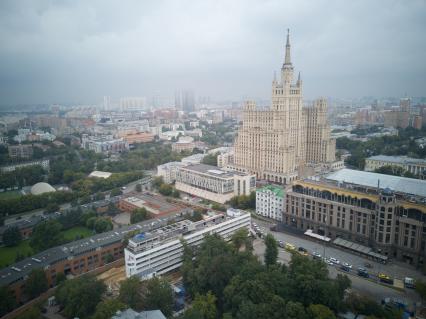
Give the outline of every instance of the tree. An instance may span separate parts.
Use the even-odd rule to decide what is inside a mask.
[[[162,184],[159,188],[159,193],[165,196],[169,196],[172,195],[173,191],[173,187],[171,185],[167,184]]]
[[[265,243],[266,247],[264,259],[266,265],[269,266],[276,264],[278,255],[278,246],[276,241],[274,237],[270,234],[268,234],[265,239]]]
[[[307,316],[305,310],[303,306],[304,305],[299,302],[297,302],[289,301],[286,305],[286,310],[287,318],[290,319],[307,319]]]
[[[160,309],[165,316],[167,317],[171,316],[173,308],[174,300],[173,295],[173,291],[169,283],[165,279],[161,279],[157,277],[148,280],[143,283],[144,292],[142,302],[145,309],[150,310]]]
[[[308,307],[308,312],[310,315],[312,319],[335,319],[336,317],[331,309],[323,305],[319,304],[313,305],[313,304]]]
[[[32,235],[30,239],[30,245],[34,250],[38,251],[42,251],[47,249],[61,244],[64,240],[63,235],[61,231],[63,226],[57,221],[52,219],[47,221],[40,223],[34,228]]]
[[[197,294],[192,305],[192,306],[191,310],[197,313],[198,314],[198,318],[203,319],[215,319],[217,315],[216,302],[216,298],[210,291],[205,295],[201,295]]]
[[[36,268],[31,271],[28,278],[25,283],[25,288],[24,290],[27,295],[32,299],[39,296],[42,293],[48,290],[48,284],[46,276],[44,270],[40,268]]]
[[[63,282],[58,288],[56,292],[56,298],[59,304],[63,307],[63,311],[66,317],[71,318],[77,317],[82,318],[88,317],[95,311],[96,307],[101,300],[101,298],[106,289],[105,284],[92,276],[86,275],[81,277],[80,277]]]
[[[110,300],[105,300],[100,302],[96,307],[96,309],[95,313],[92,317],[92,319],[103,319],[110,318],[115,315],[118,310],[122,310],[126,308],[125,304],[116,299],[108,299]]]
[[[56,285],[58,285],[65,281],[67,279],[65,274],[63,272],[59,272],[56,277]]]
[[[136,192],[142,192],[142,186],[139,182],[138,184],[136,184],[135,188]]]
[[[17,305],[16,300],[12,292],[7,286],[2,286],[4,287],[0,287],[0,317],[13,310]]]
[[[217,166],[217,159],[218,153],[214,153],[216,154],[211,154],[207,155],[203,158],[202,163],[205,164],[215,166]]]
[[[16,317],[18,319],[42,319],[44,318],[41,313],[39,308],[35,307],[37,306],[32,306],[32,307],[25,311],[21,314]]]
[[[233,234],[231,240],[236,249],[239,250],[243,247],[243,245],[246,250],[251,250],[252,248],[252,244],[250,239],[248,235],[248,231],[246,228],[242,228]]]
[[[419,294],[422,299],[422,300],[426,300],[426,283],[421,280],[416,280],[415,283],[415,289],[418,294]]]
[[[3,236],[3,242],[5,246],[9,247],[18,245],[21,242],[22,238],[21,234],[18,228],[19,227],[13,226],[11,227],[9,227],[4,231]]]
[[[159,189],[162,184],[164,184],[163,177],[161,176],[157,176],[153,178],[152,182],[152,186],[157,189]]]
[[[130,220],[131,224],[134,224],[145,220],[148,219],[148,213],[146,209],[147,208],[141,207],[143,208],[138,208],[133,211],[130,217]]]
[[[119,291],[119,295],[118,300],[125,304],[129,307],[135,310],[139,310],[142,309],[142,301],[140,293],[141,287],[141,283],[138,277],[134,276],[128,278],[121,282]]]
[[[94,230],[95,228],[96,233],[100,233],[108,231],[113,229],[113,226],[112,221],[106,218],[100,217],[101,218],[97,218],[94,225]]]
[[[119,188],[115,188],[111,190],[110,195],[112,197],[122,195],[123,193]]]
[[[45,211],[47,212],[45,213],[53,213],[59,211],[60,207],[58,204],[54,203],[49,203],[46,207]]]

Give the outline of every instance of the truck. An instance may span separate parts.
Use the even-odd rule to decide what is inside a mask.
[[[408,288],[414,289],[415,287],[415,283],[414,279],[409,277],[405,277],[404,281],[404,285],[407,289]]]

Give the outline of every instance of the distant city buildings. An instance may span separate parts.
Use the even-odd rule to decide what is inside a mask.
[[[256,190],[256,213],[259,215],[279,221],[282,221],[285,204],[284,188],[274,185],[267,185]]]
[[[184,151],[191,152],[194,150],[195,146],[194,140],[192,137],[188,136],[180,136],[178,141],[173,143],[172,146],[172,150],[176,152],[182,152]]]
[[[18,163],[18,164],[7,165],[0,167],[0,171],[3,172],[11,172],[21,168],[35,166],[40,165],[44,170],[48,171],[50,166],[50,160],[48,159],[42,159],[40,160],[34,160],[34,161]]]
[[[32,157],[33,153],[33,149],[32,145],[10,145],[8,148],[9,157],[12,159],[29,159]]]
[[[83,133],[82,139],[82,143],[81,147],[87,150],[91,150],[97,153],[111,154],[112,153],[120,153],[129,150],[129,143],[122,138],[114,138],[111,136],[101,136],[97,137],[88,135]]]

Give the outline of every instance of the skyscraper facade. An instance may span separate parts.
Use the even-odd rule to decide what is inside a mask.
[[[314,163],[327,163],[335,161],[335,140],[330,138],[330,129],[327,123],[327,100],[318,98],[311,106],[303,107],[303,87],[300,72],[296,81],[294,81],[294,70],[291,58],[290,38],[288,32],[284,58],[279,81],[275,75],[272,84],[272,104],[269,110],[257,110],[254,102],[246,102],[243,111],[243,124],[240,128],[235,143],[234,169],[243,170],[256,174],[257,178],[285,184],[297,178],[299,168],[305,164]]]

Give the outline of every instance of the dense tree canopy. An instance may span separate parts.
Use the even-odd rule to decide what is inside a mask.
[[[343,297],[345,289],[349,287],[351,281],[345,276],[340,276],[335,280],[329,278],[326,265],[321,261],[317,261],[295,254],[289,266],[282,265],[271,262],[268,267],[263,265],[252,255],[251,251],[235,249],[235,243],[227,243],[215,236],[208,236],[198,250],[194,258],[194,252],[191,247],[184,245],[184,261],[182,271],[185,285],[188,291],[194,298],[198,295],[206,295],[210,292],[216,299],[216,307],[219,317],[228,318],[308,318],[322,318],[321,316],[328,313],[334,314],[343,309],[344,305]],[[309,305],[322,305],[313,307],[309,310]],[[197,312],[202,314],[204,317],[204,312]]]
[[[33,298],[37,297],[48,289],[48,285],[46,276],[44,270],[40,268],[36,268],[38,269],[33,269],[29,275],[25,283],[25,292],[28,297],[32,299]]]
[[[120,287],[118,300],[135,310],[142,310],[142,300],[140,291],[141,289],[141,283],[138,277],[133,276],[128,278],[121,282]]]
[[[142,300],[143,308],[146,310],[153,310],[157,309],[161,310],[163,314],[168,318],[172,313],[174,301],[173,291],[169,283],[165,279],[161,279],[157,277],[142,282],[142,287],[143,295]]]
[[[5,246],[9,247],[18,245],[21,242],[22,238],[21,234],[18,228],[19,227],[13,226],[6,229],[3,234],[3,238],[2,239]]]
[[[133,211],[130,217],[130,220],[131,224],[134,224],[145,220],[149,218],[147,210],[143,207],[142,208],[138,208]]]
[[[47,221],[39,223],[34,229],[32,235],[30,239],[30,246],[36,251],[42,251],[47,249],[61,244],[64,240],[63,234],[61,231],[63,226],[56,220],[51,219]]]
[[[56,292],[56,297],[58,302],[63,308],[63,312],[67,318],[86,318],[93,314],[97,306],[101,300],[101,296],[105,292],[106,288],[105,284],[92,276],[85,275],[74,279],[63,282],[58,288]]]
[[[268,266],[275,265],[277,261],[278,253],[278,245],[274,237],[270,234],[268,234],[265,239],[265,243],[266,247],[264,258],[265,264]]]
[[[232,197],[229,203],[233,208],[242,209],[255,209],[256,207],[256,194],[255,192],[251,192],[249,196],[245,195],[236,196]]]
[[[0,317],[13,310],[16,306],[16,300],[13,293],[12,292],[8,287],[4,286],[0,288]]]

